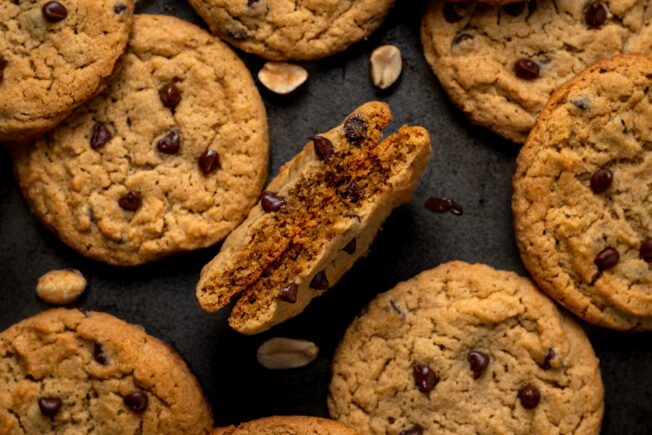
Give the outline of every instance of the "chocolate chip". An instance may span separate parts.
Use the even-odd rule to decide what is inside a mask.
[[[98,122],[94,125],[91,138],[90,143],[91,148],[97,149],[103,146],[107,143],[112,139],[112,134],[104,124]]]
[[[146,394],[139,391],[128,394],[123,397],[124,402],[127,407],[134,412],[141,413],[147,409],[148,403],[148,398]]]
[[[353,179],[347,189],[346,194],[349,198],[350,197],[353,202],[357,201],[361,198],[362,194],[361,188],[359,187],[358,183],[354,180]]]
[[[588,98],[584,97],[578,97],[570,101],[576,107],[581,110],[588,111],[590,110],[590,101]]]
[[[540,392],[536,387],[531,384],[527,384],[519,391],[518,395],[522,405],[524,408],[529,409],[535,408],[538,404],[540,400]]]
[[[449,2],[445,2],[443,9],[443,14],[446,21],[450,23],[455,23],[461,21],[463,17],[458,14],[456,7],[456,3]]]
[[[587,24],[590,28],[598,28],[605,22],[607,15],[607,11],[605,7],[600,1],[595,1],[589,5],[585,12],[585,20]]]
[[[425,202],[424,207],[433,212],[444,212],[449,211],[453,214],[458,216],[463,214],[463,209],[461,205],[448,198],[444,197],[431,197]]]
[[[159,95],[162,102],[164,106],[168,108],[173,109],[178,105],[181,99],[181,95],[180,91],[177,86],[173,83],[168,83],[159,90]]]
[[[516,61],[514,65],[514,70],[516,75],[520,78],[528,80],[532,80],[538,77],[540,72],[538,64],[532,60],[523,58]]]
[[[452,45],[457,45],[467,40],[473,40],[474,38],[471,34],[465,33],[460,33],[462,34],[458,34],[454,39],[453,38]]]
[[[128,211],[135,211],[139,209],[142,204],[142,199],[141,195],[137,192],[132,191],[120,198],[118,202],[120,207]]]
[[[220,158],[219,154],[215,151],[211,150],[207,150],[199,156],[198,163],[200,168],[205,175],[207,175],[220,167]]]
[[[329,282],[326,275],[325,270],[321,270],[323,271],[318,272],[313,278],[310,284],[310,287],[317,290],[325,290],[329,288],[330,286]]]
[[[268,213],[271,212],[276,212],[286,206],[287,202],[286,198],[275,193],[267,191],[262,193],[261,204],[264,211]]]
[[[298,285],[295,283],[291,283],[284,287],[280,290],[278,298],[283,301],[290,303],[295,303],[297,300]]]
[[[260,1],[261,0],[248,0],[247,5],[250,9],[252,7]]]
[[[357,243],[356,240],[356,238],[354,238],[346,244],[342,250],[351,255],[352,254],[355,252]]]
[[[175,128],[169,132],[166,136],[157,143],[157,147],[160,152],[167,154],[175,154],[179,151],[180,143],[180,135],[179,130]]]
[[[108,361],[105,355],[104,355],[102,346],[98,343],[95,343],[93,353],[93,357],[95,361],[102,365],[107,365]]]
[[[119,14],[123,12],[129,8],[124,4],[123,3],[119,3],[114,6],[114,12],[115,14]]]
[[[590,183],[592,191],[596,194],[601,193],[605,191],[611,186],[613,179],[613,173],[609,169],[605,168],[601,168],[592,175]]]
[[[503,9],[507,14],[515,17],[519,15],[524,11],[526,6],[526,2],[519,2],[517,3],[511,3],[504,6],[503,5]]]
[[[652,238],[647,238],[646,240],[642,242],[639,253],[641,259],[645,260],[647,262],[652,262]]]
[[[415,365],[413,369],[414,380],[416,385],[421,392],[428,393],[435,387],[439,380],[435,372],[425,365]]]
[[[67,17],[67,10],[61,3],[54,1],[50,1],[42,6],[42,12],[46,20],[53,23],[59,22]]]
[[[551,367],[551,363],[552,359],[554,359],[556,355],[553,349],[549,348],[543,361],[540,365],[541,368],[545,370],[549,370]]]
[[[332,157],[334,153],[334,149],[331,141],[325,137],[319,136],[314,136],[307,139],[313,141],[315,152],[325,163],[328,163]]]
[[[351,219],[355,219],[359,222],[363,221],[359,215],[348,213],[350,214],[345,214],[344,217]]]
[[[243,41],[248,39],[248,35],[245,31],[238,28],[236,28],[237,24],[233,24],[237,22],[232,22],[232,24],[228,25],[227,28],[227,32],[231,38],[237,41]]]
[[[421,426],[417,425],[414,426],[408,429],[404,430],[399,433],[399,435],[421,435],[423,434],[423,430]]]
[[[615,248],[611,247],[607,247],[598,254],[595,259],[594,262],[600,270],[606,270],[613,267],[618,263],[619,259],[619,252]]]
[[[453,202],[451,206],[450,212],[454,215],[459,216],[463,215],[463,209],[461,205],[455,202]]]
[[[57,414],[60,409],[62,405],[62,401],[57,398],[38,398],[38,403],[41,413],[45,416],[49,417],[53,417]]]
[[[488,366],[489,362],[489,356],[483,352],[477,351],[472,351],[468,354],[467,358],[470,364],[474,379],[478,379],[485,371]]]
[[[0,80],[1,82],[4,76],[4,71],[7,65],[7,62],[5,58],[1,56],[0,57]]]
[[[366,123],[359,114],[356,114],[351,116],[346,120],[344,125],[345,137],[351,142],[358,142],[364,138],[366,134],[367,130],[367,125]]]

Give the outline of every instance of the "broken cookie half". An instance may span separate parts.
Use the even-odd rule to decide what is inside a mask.
[[[385,103],[371,102],[356,109],[341,125],[326,133],[313,137],[300,153],[282,167],[278,176],[269,184],[260,201],[241,225],[228,236],[219,254],[203,268],[197,288],[197,297],[202,308],[213,313],[237,298],[229,320],[231,327],[244,334],[259,333],[302,312],[311,300],[325,292],[366,252],[383,222],[395,207],[410,200],[413,190],[421,176],[431,153],[430,138],[425,128],[405,126],[381,142],[382,130],[392,119],[389,108]]]

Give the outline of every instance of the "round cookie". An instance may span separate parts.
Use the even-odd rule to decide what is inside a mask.
[[[265,112],[261,99],[246,67],[226,45],[194,25],[168,16],[137,15],[122,72],[107,90],[80,108],[60,126],[29,147],[20,147],[14,155],[15,172],[22,190],[36,216],[64,242],[84,255],[115,265],[137,265],[177,252],[207,247],[219,241],[241,222],[257,199],[266,178],[269,142]]]
[[[260,419],[240,424],[241,425],[214,429],[211,435],[246,435],[250,434],[273,435],[357,435],[356,431],[336,421],[316,417],[294,416],[274,416]]]
[[[15,145],[33,140],[58,124],[77,107],[104,89],[119,71],[122,63],[121,59],[132,27],[134,6],[132,0],[63,0],[56,2],[31,0],[11,1],[0,1],[0,89],[0,144]]]
[[[273,60],[310,60],[322,58],[344,50],[356,42],[365,38],[380,25],[393,7],[395,0],[336,0],[326,1],[304,0],[188,0],[216,35],[243,50]]]
[[[649,52],[652,45],[652,27],[647,13],[652,7],[649,0],[628,1],[616,0],[590,2],[566,0],[542,0],[509,4],[501,8],[475,3],[457,5],[439,0],[431,0],[422,21],[421,36],[425,57],[453,102],[462,109],[472,122],[488,128],[510,140],[523,143],[551,94],[565,82],[596,61],[623,53]]]
[[[478,433],[545,434],[555,433],[599,434],[603,413],[603,389],[597,359],[584,332],[569,316],[559,311],[553,302],[537,291],[532,282],[511,272],[497,271],[487,266],[453,262],[422,273],[374,299],[348,329],[334,356],[328,404],[331,416],[363,433],[388,434],[474,434]]]
[[[652,131],[651,127],[652,109],[648,94],[652,84],[652,55],[623,55],[597,63],[564,85],[550,99],[517,159],[517,170],[513,180],[512,206],[516,236],[523,261],[540,288],[583,319],[600,326],[618,329],[652,330]]]
[[[52,309],[18,323],[0,334],[0,432],[9,434],[26,433],[90,433],[151,434],[208,433],[212,425],[211,411],[198,383],[179,354],[166,344],[146,334],[144,330],[107,314],[91,312],[85,314],[77,310]]]

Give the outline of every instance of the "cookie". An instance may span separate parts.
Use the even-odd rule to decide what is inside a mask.
[[[166,344],[146,334],[144,330],[107,314],[92,312],[85,314],[77,310],[52,309],[18,323],[0,334],[0,434],[37,434],[90,433],[151,434],[208,433],[212,425],[211,411],[198,383],[179,354]]]
[[[243,435],[252,434],[275,435],[357,435],[356,431],[336,421],[315,417],[293,416],[274,416],[260,419],[241,424],[237,426],[232,426],[214,429],[211,435]]]
[[[322,58],[344,50],[353,44],[365,38],[380,25],[393,7],[395,0],[339,0],[324,2],[309,0],[189,0],[189,2],[206,22],[215,34],[242,50],[273,60],[310,60]]]
[[[259,333],[303,311],[310,301],[335,284],[360,256],[364,255],[384,220],[397,205],[409,201],[431,153],[429,133],[421,127],[404,127],[380,143],[382,130],[392,119],[387,104],[372,102],[359,107],[340,125],[326,133],[313,137],[300,153],[282,167],[279,174],[269,185],[247,219],[225,241],[219,254],[203,268],[197,288],[197,297],[202,308],[207,311],[217,311],[235,298],[239,298],[230,316],[229,323],[237,331],[247,334]]]
[[[584,332],[569,316],[559,311],[553,302],[538,291],[531,281],[511,272],[497,271],[487,266],[453,262],[422,273],[374,299],[353,322],[346,332],[334,355],[328,405],[332,417],[364,433],[386,434],[552,434],[599,434],[603,413],[603,388],[597,359]]]
[[[103,90],[119,71],[132,26],[134,6],[132,0],[86,0],[38,1],[34,0],[12,1],[5,0],[0,3],[0,98],[0,144],[15,145],[33,140],[57,125],[76,108]]]
[[[431,0],[422,21],[421,34],[425,57],[453,102],[465,112],[472,122],[488,128],[510,140],[523,143],[551,94],[565,82],[596,61],[623,53],[649,52],[652,45],[652,29],[648,15],[650,5],[648,0],[628,1],[618,0],[586,2],[555,0],[542,0],[509,4],[501,8],[474,3],[457,4],[436,0]]]
[[[583,319],[597,325],[617,329],[652,330],[652,205],[652,131],[650,127],[652,108],[648,96],[652,83],[652,55],[623,55],[597,63],[567,83],[554,94],[544,109],[517,160],[517,170],[513,180],[512,207],[516,237],[523,261],[540,288]]]
[[[266,178],[269,142],[265,110],[250,73],[239,59],[226,45],[194,25],[169,16],[138,15],[121,73],[106,91],[80,108],[59,127],[29,147],[19,147],[14,156],[15,171],[22,191],[35,215],[64,242],[84,255],[110,264],[128,266],[145,263],[173,253],[207,247],[222,239],[241,222],[257,199]]]

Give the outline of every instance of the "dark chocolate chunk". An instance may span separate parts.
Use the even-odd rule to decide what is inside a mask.
[[[271,212],[276,212],[283,208],[287,203],[287,199],[284,197],[272,192],[266,191],[262,193],[261,204],[264,211],[268,213]]]
[[[50,22],[55,23],[60,21],[66,18],[68,13],[66,8],[60,3],[56,1],[50,1],[45,4],[42,8],[42,12],[46,20]]]
[[[463,17],[457,12],[457,3],[449,2],[445,2],[443,9],[443,14],[446,21],[450,23],[455,23],[461,21]]]
[[[519,391],[518,395],[522,405],[524,408],[529,409],[535,408],[539,404],[540,398],[540,393],[538,389],[533,385],[528,383]]]
[[[4,76],[4,71],[7,65],[7,62],[5,58],[1,56],[0,57],[0,80],[1,82]]]
[[[323,271],[318,272],[313,278],[310,284],[310,287],[317,290],[325,290],[329,288],[330,286],[329,282],[326,275],[325,270],[321,270]]]
[[[284,287],[280,290],[278,298],[283,301],[290,303],[295,303],[297,300],[298,285],[295,283],[291,283]]]
[[[367,125],[366,123],[359,114],[354,114],[348,118],[345,122],[344,126],[345,136],[350,142],[358,142],[362,140],[365,136],[367,131]]]
[[[179,130],[176,128],[169,132],[166,136],[157,143],[157,147],[160,152],[167,154],[175,154],[179,151],[180,145],[180,135]]]
[[[555,355],[554,349],[550,348],[549,348],[543,361],[540,365],[541,368],[545,370],[549,370],[551,367],[551,362],[553,358],[554,360],[556,353]]]
[[[415,365],[413,369],[414,380],[416,385],[421,392],[427,393],[431,391],[436,385],[438,383],[439,379],[435,372],[425,365]]]
[[[359,187],[358,183],[354,180],[353,179],[347,189],[346,193],[349,198],[353,201],[357,201],[361,198],[362,194],[361,188]]]
[[[107,365],[108,361],[105,354],[103,353],[103,349],[101,345],[99,343],[95,343],[94,346],[93,353],[93,357],[95,361],[102,365]]]
[[[652,238],[648,238],[642,242],[639,253],[641,259],[645,260],[647,262],[652,262]]]
[[[39,398],[38,403],[39,407],[42,414],[47,417],[53,417],[57,414],[60,409],[62,405],[62,401],[57,398]]]
[[[103,146],[107,143],[112,139],[112,134],[104,124],[98,122],[94,125],[91,138],[90,143],[91,148],[97,149]]]
[[[611,268],[617,264],[619,260],[619,252],[615,248],[611,247],[607,247],[598,254],[595,259],[594,262],[600,270],[606,270]]]
[[[585,20],[587,24],[590,28],[599,28],[605,21],[607,17],[607,11],[604,5],[599,1],[595,1],[589,5],[585,12]]]
[[[314,136],[307,139],[313,141],[315,152],[325,163],[328,163],[332,157],[334,153],[334,149],[331,141],[325,137],[319,136]]]
[[[605,191],[611,186],[613,179],[613,173],[609,169],[605,168],[601,168],[592,175],[590,184],[593,192],[597,194],[601,193]]]
[[[514,65],[514,70],[517,77],[528,80],[532,80],[539,77],[540,69],[538,64],[530,59],[523,58],[516,61]]]
[[[357,244],[356,238],[354,238],[346,244],[342,250],[349,254],[353,254],[355,252]]]
[[[472,351],[468,354],[467,358],[470,364],[474,379],[478,379],[485,371],[488,366],[490,360],[488,355],[482,352],[478,351]]]
[[[119,14],[127,10],[129,8],[123,3],[119,3],[114,6],[114,12],[115,14]]]
[[[457,35],[456,36],[452,41],[452,45],[457,45],[467,40],[473,40],[474,38],[471,34],[465,33],[461,33]]]
[[[200,168],[205,175],[207,175],[220,167],[220,158],[219,154],[215,151],[211,150],[207,150],[199,157],[198,162]]]
[[[511,3],[504,6],[503,5],[503,9],[507,14],[515,17],[520,15],[525,9],[526,5],[526,2],[519,2],[517,3]]]
[[[132,191],[120,198],[118,202],[120,207],[128,211],[137,211],[141,207],[142,203],[142,198],[140,193]]]
[[[141,413],[145,411],[148,405],[148,398],[146,394],[142,392],[138,391],[136,392],[130,393],[123,397],[124,402],[127,407],[134,412]]]
[[[399,433],[399,435],[421,435],[423,434],[423,430],[421,426],[417,425],[414,426],[408,429],[404,430]]]
[[[175,84],[170,82],[163,86],[159,91],[159,95],[162,102],[165,107],[172,109],[176,108],[179,103],[181,99],[181,92]]]

